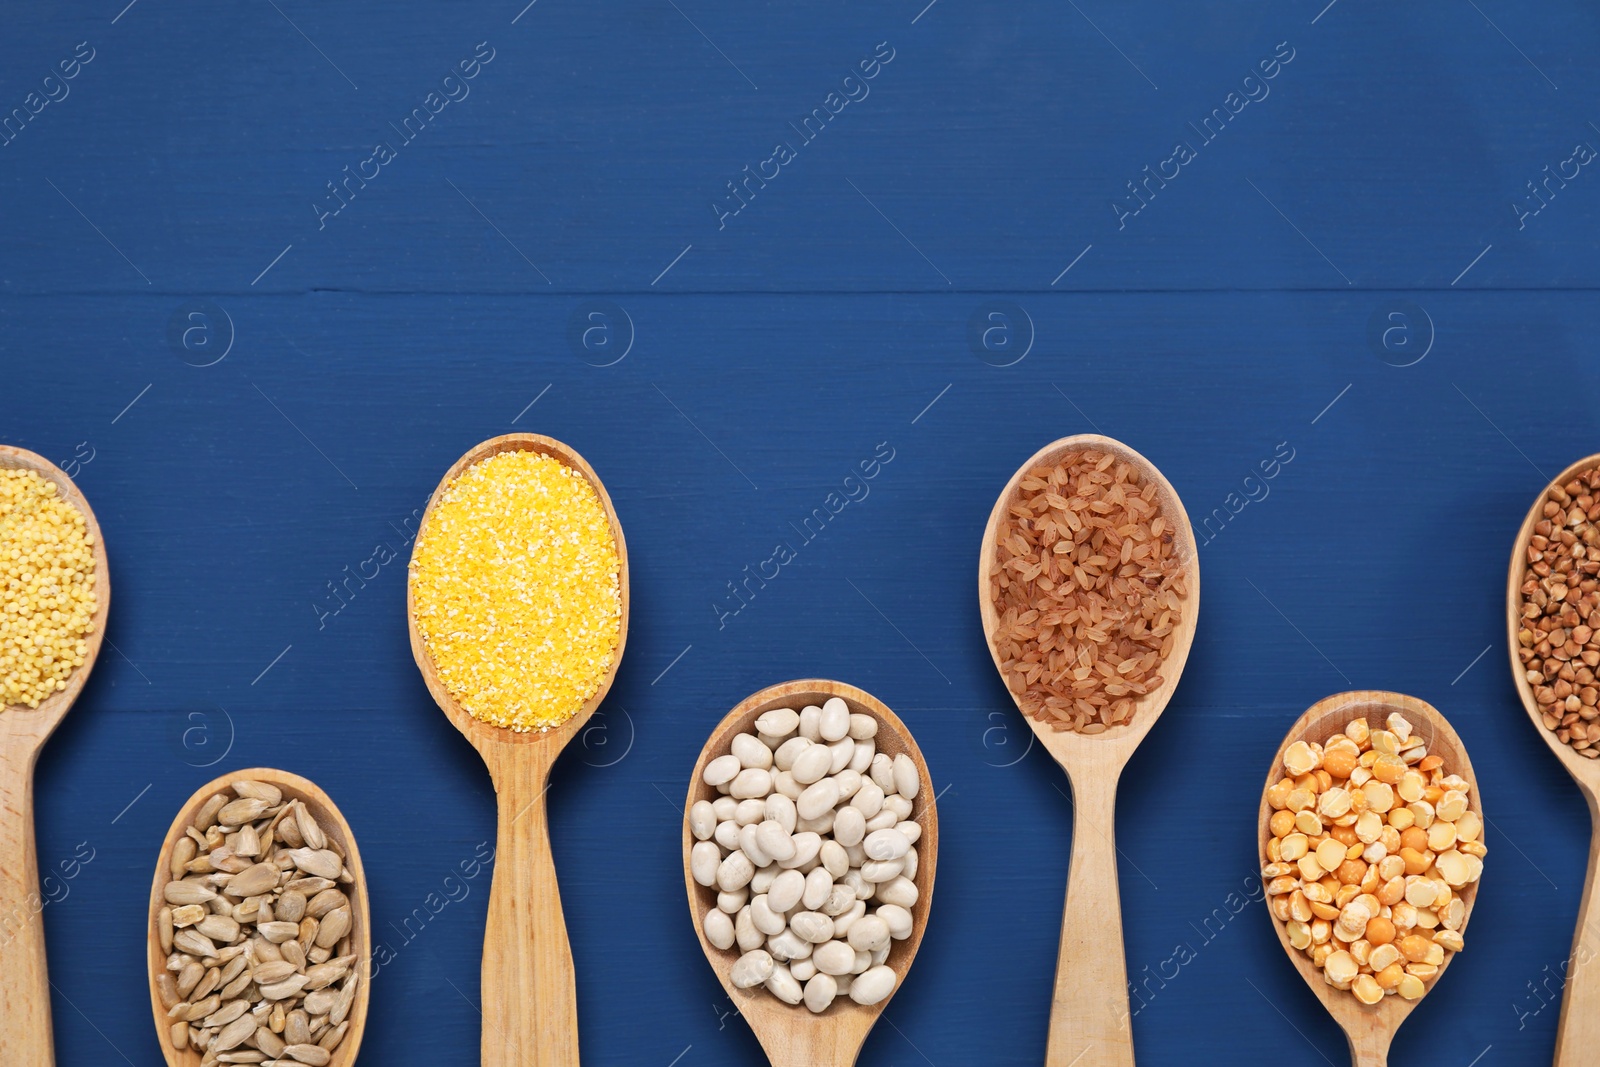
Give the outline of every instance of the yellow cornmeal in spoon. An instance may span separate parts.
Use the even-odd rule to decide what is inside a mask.
[[[550,729],[567,721],[595,694],[610,668],[620,635],[621,613],[618,554],[606,513],[595,489],[582,474],[543,453],[501,452],[470,466],[446,488],[420,530],[409,576],[417,627],[450,694],[475,718],[519,732]]]
[[[69,674],[84,663],[96,613],[94,538],[82,513],[60,494],[55,483],[28,469],[0,469],[0,706],[15,705],[37,708],[42,701],[67,687]]]

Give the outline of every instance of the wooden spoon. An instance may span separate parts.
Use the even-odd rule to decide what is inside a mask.
[[[1591,810],[1592,841],[1587,872],[1573,944],[1572,959],[1581,961],[1595,954],[1595,941],[1585,939],[1600,928],[1600,808],[1600,759],[1587,759],[1545,727],[1540,710],[1518,655],[1521,620],[1521,587],[1528,575],[1527,549],[1536,524],[1541,520],[1548,486],[1533,503],[1517,535],[1510,562],[1507,587],[1506,618],[1511,667],[1517,690],[1535,729],[1577,783]],[[1593,967],[1568,965],[1563,993],[1554,1063],[1556,1067],[1578,1067],[1590,1062],[1600,1044],[1600,978]],[[1600,465],[1600,455],[1591,455],[1569,466],[1551,485],[1564,484],[1580,473]]]
[[[1258,853],[1264,865],[1272,810],[1264,791],[1284,777],[1283,755],[1294,741],[1322,742],[1343,731],[1352,719],[1364,716],[1372,729],[1382,729],[1391,711],[1401,713],[1412,725],[1414,732],[1427,738],[1427,752],[1443,758],[1445,772],[1458,775],[1470,784],[1468,809],[1483,817],[1477,781],[1463,743],[1445,718],[1432,705],[1413,697],[1387,691],[1354,691],[1330,695],[1311,706],[1291,727],[1270,765],[1259,811],[1258,828]],[[1347,1035],[1354,1067],[1383,1067],[1387,1061],[1389,1047],[1399,1027],[1419,1002],[1388,994],[1377,1005],[1364,1005],[1350,992],[1326,984],[1322,972],[1305,953],[1289,944],[1286,924],[1267,911],[1281,943],[1296,969]],[[1461,930],[1464,934],[1477,894],[1477,881],[1455,892],[1466,906]],[[1457,953],[1447,953],[1434,978],[1427,982],[1424,995],[1432,990]]]
[[[895,942],[886,963],[895,971],[897,993],[924,937],[932,895],[938,848],[937,810],[929,773],[921,753],[904,722],[870,693],[833,680],[807,679],[777,684],[752,694],[731,710],[712,732],[694,768],[684,809],[683,858],[691,921],[705,953],[728,996],[750,1026],[774,1067],[852,1067],[868,1034],[893,995],[872,1006],[862,1006],[842,995],[818,1015],[801,1005],[785,1005],[764,988],[738,989],[732,982],[731,971],[740,954],[737,947],[719,950],[705,936],[702,917],[716,906],[716,889],[698,885],[691,872],[690,854],[695,841],[688,824],[688,810],[698,800],[715,800],[719,792],[702,780],[709,761],[730,751],[733,735],[750,729],[760,715],[775,708],[820,705],[834,695],[844,700],[852,713],[870,714],[880,722],[875,750],[891,756],[904,753],[915,763],[922,787],[915,802],[923,831],[916,845],[919,861],[915,882],[919,896],[912,910],[913,931],[906,940]]]
[[[203,1055],[191,1047],[180,1051],[172,1045],[171,1022],[162,1003],[155,979],[165,970],[167,956],[162,950],[156,925],[157,913],[165,905],[164,888],[171,879],[171,864],[174,847],[208,799],[229,787],[232,782],[248,779],[278,787],[286,800],[297,799],[304,803],[326,835],[344,852],[344,865],[354,880],[344,888],[349,898],[352,916],[351,943],[360,977],[347,1020],[350,1026],[327,1067],[348,1067],[355,1062],[364,1031],[369,1000],[371,975],[371,933],[367,883],[353,832],[334,802],[317,785],[295,774],[271,768],[250,768],[219,776],[198,789],[179,810],[165,838],[154,871],[148,914],[148,940],[149,986],[155,1029],[168,1067],[197,1067]]]
[[[407,612],[412,652],[429,690],[445,714],[483,757],[497,791],[499,815],[496,860],[489,902],[481,981],[483,1026],[481,1048],[483,1067],[577,1067],[579,1060],[574,968],[550,846],[545,799],[551,767],[566,744],[576,736],[608,693],[622,658],[628,630],[629,590],[627,553],[621,526],[603,483],[578,453],[559,441],[542,435],[521,433],[496,437],[473,448],[449,469],[431,498],[419,529],[425,529],[445,489],[470,465],[500,452],[529,451],[551,456],[583,476],[593,486],[608,517],[620,564],[621,626],[610,669],[594,695],[563,725],[541,732],[517,732],[477,720],[459,704],[441,679],[417,624],[408,580]]]
[[[54,1063],[48,979],[32,805],[33,774],[38,752],[82,691],[99,652],[105,629],[111,594],[106,546],[92,509],[69,476],[39,455],[19,448],[0,445],[0,469],[29,469],[57,485],[60,495],[85,516],[87,530],[92,534],[97,604],[84,663],[70,674],[65,687],[32,709],[17,705],[0,706],[0,1063],[50,1067]]]
[[[1157,484],[1162,513],[1171,525],[1178,557],[1183,560],[1187,591],[1173,649],[1159,668],[1164,684],[1139,699],[1132,721],[1091,736],[1058,729],[1029,715],[1023,716],[1043,745],[1068,774],[1075,808],[1072,852],[1046,1054],[1046,1067],[1105,1067],[1134,1064],[1113,828],[1116,790],[1122,768],[1170,701],[1192,645],[1199,608],[1199,567],[1192,526],[1176,491],[1155,466],[1128,445],[1096,433],[1061,438],[1038,451],[1021,466],[1000,493],[983,536],[978,575],[978,596],[985,638],[998,670],[1003,662],[994,638],[1000,619],[990,597],[990,576],[997,557],[997,532],[1025,474],[1035,467],[1054,463],[1064,452],[1090,450],[1114,454]]]

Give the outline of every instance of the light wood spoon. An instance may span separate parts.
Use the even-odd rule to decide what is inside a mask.
[[[1545,727],[1540,710],[1518,655],[1521,620],[1521,587],[1528,575],[1527,549],[1546,499],[1547,486],[1532,505],[1516,537],[1508,573],[1506,612],[1508,643],[1512,673],[1520,698],[1538,733],[1577,783],[1591,810],[1592,842],[1571,957],[1566,974],[1554,1061],[1555,1067],[1580,1067],[1593,1062],[1590,1058],[1600,1046],[1600,978],[1593,967],[1573,965],[1600,952],[1600,820],[1600,759],[1587,759]],[[1564,484],[1580,473],[1600,465],[1600,455],[1591,455],[1568,467],[1551,485]]]
[[[1025,474],[1037,466],[1052,464],[1065,452],[1088,450],[1114,454],[1157,484],[1162,513],[1171,525],[1177,554],[1183,561],[1187,592],[1172,652],[1158,668],[1164,684],[1139,699],[1132,721],[1090,736],[1060,729],[1025,714],[1028,725],[1069,777],[1074,805],[1072,848],[1045,1063],[1047,1067],[1127,1067],[1134,1063],[1114,838],[1114,813],[1118,780],[1124,765],[1170,701],[1190,652],[1199,610],[1199,570],[1195,542],[1188,516],[1174,488],[1151,462],[1127,445],[1099,434],[1081,434],[1060,439],[1042,448],[1018,469],[999,495],[983,535],[978,572],[978,598],[986,642],[998,670],[1003,663],[995,637],[1000,618],[990,598],[990,575],[997,561],[997,532]]]
[[[1413,732],[1427,738],[1427,753],[1442,757],[1446,773],[1456,774],[1469,783],[1468,808],[1482,817],[1481,794],[1465,746],[1443,715],[1428,703],[1416,698],[1387,691],[1353,691],[1330,695],[1311,706],[1288,731],[1268,770],[1258,817],[1258,854],[1265,865],[1266,847],[1271,836],[1269,822],[1273,812],[1264,791],[1284,777],[1283,755],[1295,741],[1323,742],[1346,727],[1352,719],[1364,716],[1372,729],[1383,729],[1390,712],[1399,712],[1412,724]],[[1268,909],[1268,916],[1293,965],[1346,1034],[1354,1067],[1384,1067],[1395,1032],[1421,1000],[1409,1001],[1398,995],[1387,995],[1377,1005],[1363,1005],[1352,992],[1327,985],[1322,972],[1305,953],[1290,945],[1285,924]],[[1477,881],[1455,892],[1466,907],[1461,929],[1464,934],[1478,891]],[[1432,991],[1457,953],[1447,953],[1434,978],[1427,982],[1424,996]]]
[[[197,1067],[203,1055],[191,1047],[180,1051],[172,1045],[171,1026],[155,981],[165,969],[167,956],[162,950],[156,926],[157,913],[165,905],[164,888],[171,879],[171,863],[174,847],[194,820],[197,812],[212,796],[227,789],[232,782],[248,779],[278,787],[286,800],[301,800],[330,840],[337,842],[353,882],[341,887],[349,898],[352,917],[350,940],[359,975],[354,1000],[346,1019],[350,1025],[327,1067],[348,1067],[355,1063],[364,1032],[369,1001],[371,974],[371,931],[367,885],[354,834],[339,809],[323,790],[302,776],[271,768],[250,768],[219,776],[198,789],[180,808],[162,844],[154,872],[147,919],[149,987],[154,1025],[168,1067]]]
[[[773,685],[747,697],[722,719],[705,745],[692,773],[684,811],[683,860],[691,921],[709,962],[737,1010],[750,1026],[774,1067],[852,1067],[868,1034],[894,994],[873,1006],[862,1006],[842,995],[818,1015],[802,1005],[785,1005],[764,988],[737,989],[732,982],[731,971],[740,954],[737,945],[724,951],[713,946],[704,935],[703,916],[718,905],[716,889],[698,885],[691,872],[690,854],[695,841],[688,824],[688,809],[699,800],[714,800],[721,794],[702,780],[706,766],[713,759],[729,752],[733,735],[751,729],[761,713],[785,706],[798,711],[808,705],[820,705],[834,695],[844,700],[852,713],[869,714],[881,723],[875,742],[876,751],[892,756],[904,753],[915,763],[921,784],[915,803],[923,831],[916,845],[919,861],[915,882],[919,896],[912,909],[913,931],[907,939],[895,942],[886,963],[895,971],[897,994],[925,933],[934,884],[939,835],[935,797],[927,766],[905,723],[872,695],[856,687],[832,680],[808,679]]]
[[[594,694],[567,723],[544,732],[516,732],[478,720],[461,707],[442,681],[417,625],[408,581],[407,612],[411,649],[428,687],[442,711],[483,757],[497,791],[499,812],[496,859],[489,903],[481,979],[483,1027],[481,1049],[483,1067],[575,1067],[579,1064],[575,976],[548,833],[546,798],[550,769],[566,744],[578,734],[608,693],[622,658],[628,630],[629,602],[628,558],[621,525],[603,483],[578,453],[559,441],[537,434],[509,434],[483,442],[461,457],[447,472],[430,500],[419,529],[425,529],[444,490],[467,468],[492,454],[524,450],[551,456],[583,476],[593,486],[606,513],[620,562],[621,626],[610,669]]]
[[[104,635],[111,594],[108,563],[103,536],[89,504],[68,475],[37,454],[18,448],[0,445],[0,469],[29,469],[57,485],[59,494],[82,513],[94,541],[96,610],[84,663],[70,674],[65,688],[42,702],[37,709],[10,705],[0,706],[0,1063],[50,1067],[54,1063],[48,979],[33,814],[33,774],[39,751],[81,692],[95,663]]]

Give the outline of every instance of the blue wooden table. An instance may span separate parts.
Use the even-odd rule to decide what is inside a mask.
[[[1522,713],[1510,681],[1500,612],[1512,534],[1548,475],[1600,448],[1596,224],[1600,16],[1588,5],[1293,3],[817,3],[470,1],[457,5],[75,1],[8,11],[0,52],[0,437],[67,466],[96,507],[110,550],[116,600],[98,670],[40,761],[36,809],[60,1063],[157,1065],[143,969],[145,893],[160,838],[182,798],[227,768],[276,765],[316,779],[354,823],[371,877],[373,920],[392,957],[375,978],[364,1063],[474,1063],[486,873],[462,875],[493,839],[494,799],[481,763],[430,702],[405,643],[404,564],[423,503],[448,464],[478,440],[517,429],[551,434],[581,450],[609,485],[632,549],[633,617],[626,659],[605,709],[555,769],[551,821],[577,970],[585,1063],[690,1067],[757,1062],[758,1048],[702,960],[683,899],[678,838],[686,776],[711,725],[749,691],[795,676],[835,676],[876,693],[916,730],[941,798],[941,869],[927,942],[861,1059],[882,1067],[1038,1063],[1042,1056],[1073,812],[1062,773],[1029,740],[985,652],[973,596],[977,543],[994,495],[1020,460],[1054,437],[1094,429],[1131,443],[1164,469],[1203,532],[1204,611],[1178,697],[1124,774],[1119,816],[1123,913],[1139,1062],[1343,1063],[1342,1037],[1282,957],[1261,904],[1232,905],[1254,883],[1256,790],[1284,730],[1315,699],[1346,688],[1397,688],[1443,709],[1474,754],[1490,821],[1488,867],[1465,953],[1398,1036],[1395,1062],[1487,1067],[1548,1061],[1589,839],[1585,807]],[[743,584],[783,541],[796,549],[776,580]],[[855,489],[846,477],[876,456],[879,475]]]

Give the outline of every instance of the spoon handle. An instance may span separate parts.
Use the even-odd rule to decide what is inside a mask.
[[[1082,781],[1073,780],[1074,826],[1067,890],[1046,1053],[1045,1067],[1133,1067],[1134,1059],[1114,838],[1116,774],[1081,774]]]
[[[546,800],[549,763],[517,753],[491,764],[498,795],[498,832],[494,874],[488,908],[482,975],[483,1025],[481,1055],[482,1067],[579,1067],[574,969],[548,834]]]
[[[1600,820],[1600,802],[1594,794],[1589,794],[1593,837],[1585,885],[1579,911],[1571,955],[1565,965],[1565,980],[1554,1062],[1554,1067],[1579,1067],[1593,1062],[1596,1048],[1600,1046],[1600,975],[1594,965],[1600,958]]]
[[[6,737],[0,765],[0,1063],[52,1067],[54,1059],[43,920],[44,901],[40,894],[33,821],[32,782],[37,749],[31,738]],[[0,709],[0,716],[18,716],[24,712]]]

